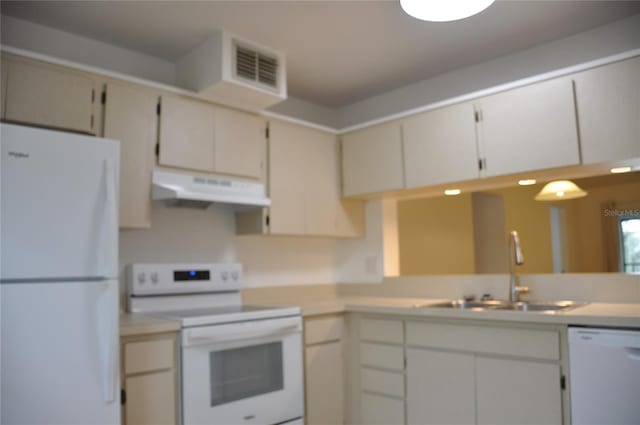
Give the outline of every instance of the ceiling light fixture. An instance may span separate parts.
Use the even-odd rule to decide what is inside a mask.
[[[448,189],[444,191],[444,194],[448,196],[453,196],[461,194],[461,190],[459,189]]]
[[[532,185],[536,184],[537,181],[534,179],[522,179],[524,180],[519,180],[518,183],[519,185],[524,186]]]
[[[626,166],[622,167],[618,167],[610,169],[610,172],[615,174],[622,173],[626,173],[631,171],[633,169],[629,166]]]
[[[571,181],[567,180],[560,180],[558,181],[554,181],[547,183],[539,193],[533,198],[537,201],[550,201],[565,200],[579,198],[586,196],[588,193]]]
[[[400,0],[401,7],[409,15],[417,19],[426,21],[439,22],[453,21],[463,19],[479,13],[489,7],[495,0],[432,0],[428,1],[422,0]]]

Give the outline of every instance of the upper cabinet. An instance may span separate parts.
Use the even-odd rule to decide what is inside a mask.
[[[582,72],[572,77],[575,85],[583,163],[588,164],[612,160],[618,160],[640,156],[640,57],[630,59]]]
[[[479,177],[476,132],[474,122],[474,106],[470,101],[415,115],[405,120],[402,125],[403,130],[404,160],[407,188],[412,188],[477,178]]]
[[[95,97],[94,82],[91,78],[81,73],[48,65],[39,65],[17,61],[11,61],[2,68],[3,77],[7,81],[3,84],[4,100],[4,119],[12,122],[25,123],[91,134],[97,133],[94,123],[93,110]]]
[[[354,196],[401,189],[404,188],[404,170],[402,148],[402,130],[399,122],[394,121],[380,125],[348,133],[342,136],[342,160],[343,196]]]
[[[159,154],[158,161],[161,165],[205,172],[214,172],[214,120],[215,108],[209,104],[175,96],[163,95],[161,99],[161,109],[159,131]]]
[[[289,123],[273,120],[269,124],[268,156],[269,160],[268,183],[269,194],[272,203],[266,214],[254,212],[240,213],[237,220],[238,234],[257,233],[276,235],[325,236],[336,237],[358,237],[363,235],[364,228],[364,211],[362,201],[350,200],[341,200],[339,162],[339,147],[337,139],[333,134]]]
[[[104,137],[119,140],[120,144],[120,209],[119,224],[121,228],[148,228],[151,224],[151,179],[152,171],[155,161],[154,150],[157,139],[157,118],[156,109],[158,101],[158,97],[154,92],[133,86],[108,83],[105,90],[104,125]]]
[[[158,161],[160,165],[210,173],[228,174],[259,179],[261,177],[265,138],[265,121],[256,115],[214,106],[210,104],[177,96],[163,95],[161,99],[159,145],[159,157]]]
[[[493,176],[579,164],[580,161],[572,81],[568,78],[559,78],[511,90],[482,98],[475,102],[478,115],[478,136],[480,157],[483,161],[484,175]]]

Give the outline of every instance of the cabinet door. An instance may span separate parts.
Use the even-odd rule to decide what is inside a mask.
[[[475,397],[474,356],[470,354],[453,353],[433,350],[408,348],[407,353],[407,423],[412,424],[475,424]]]
[[[301,235],[305,233],[305,185],[304,178],[306,171],[305,167],[307,162],[303,145],[305,133],[303,128],[275,121],[270,123],[269,148],[269,193],[272,203],[270,207],[270,224],[269,229],[271,234],[288,234]]]
[[[149,425],[176,424],[176,403],[177,399],[175,391],[175,373],[172,369],[167,371],[157,372],[147,374],[127,377],[125,380],[125,385],[127,397],[125,408],[125,423],[128,425]]]
[[[214,128],[215,108],[211,105],[173,96],[161,96],[161,103],[160,130],[159,139],[160,147],[159,164],[167,166],[207,172],[214,172]]]
[[[26,123],[87,133],[96,134],[93,122],[94,82],[86,76],[51,67],[39,66],[16,62],[9,62],[8,67],[5,107],[5,120]]]
[[[586,71],[574,76],[583,163],[587,164],[636,157],[640,157],[640,58],[635,58]]]
[[[106,97],[104,121],[104,137],[120,140],[120,210],[119,223],[121,228],[150,228],[151,192],[151,176],[154,163],[154,149],[157,139],[157,120],[156,107],[159,98],[152,93],[143,89],[109,83],[106,88]]]
[[[265,132],[266,126],[266,121],[258,116],[225,108],[216,108],[215,117],[215,147],[214,168],[216,173],[228,174],[249,177],[258,179],[262,176],[263,156],[263,146],[266,142]]]
[[[306,424],[313,425],[335,425],[344,423],[344,386],[343,363],[341,341],[331,343],[305,347],[305,371],[306,385],[305,389],[306,401]]]
[[[567,78],[561,78],[527,86],[484,98],[477,103],[481,109],[482,118],[478,127],[479,131],[481,154],[486,160],[486,175],[491,176],[579,164],[579,154],[572,82]]]
[[[477,356],[476,361],[477,412],[477,424],[491,424],[495,425],[504,424],[562,424],[562,398],[560,386],[560,367],[556,364],[494,358],[488,358]]]
[[[404,158],[407,188],[412,188],[478,178],[479,176],[474,113],[473,103],[467,102],[420,114],[405,120],[403,126]]]
[[[353,196],[400,189],[404,187],[404,177],[401,128],[399,121],[389,123],[345,134],[342,138],[342,148],[343,196]]]

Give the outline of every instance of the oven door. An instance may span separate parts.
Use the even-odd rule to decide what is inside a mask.
[[[182,416],[184,424],[275,424],[303,416],[303,385],[301,331],[301,317],[288,317],[182,329]]]

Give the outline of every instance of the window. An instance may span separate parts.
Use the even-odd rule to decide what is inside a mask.
[[[619,229],[621,249],[621,271],[629,273],[640,273],[640,216],[638,217],[621,217],[619,221]]]

